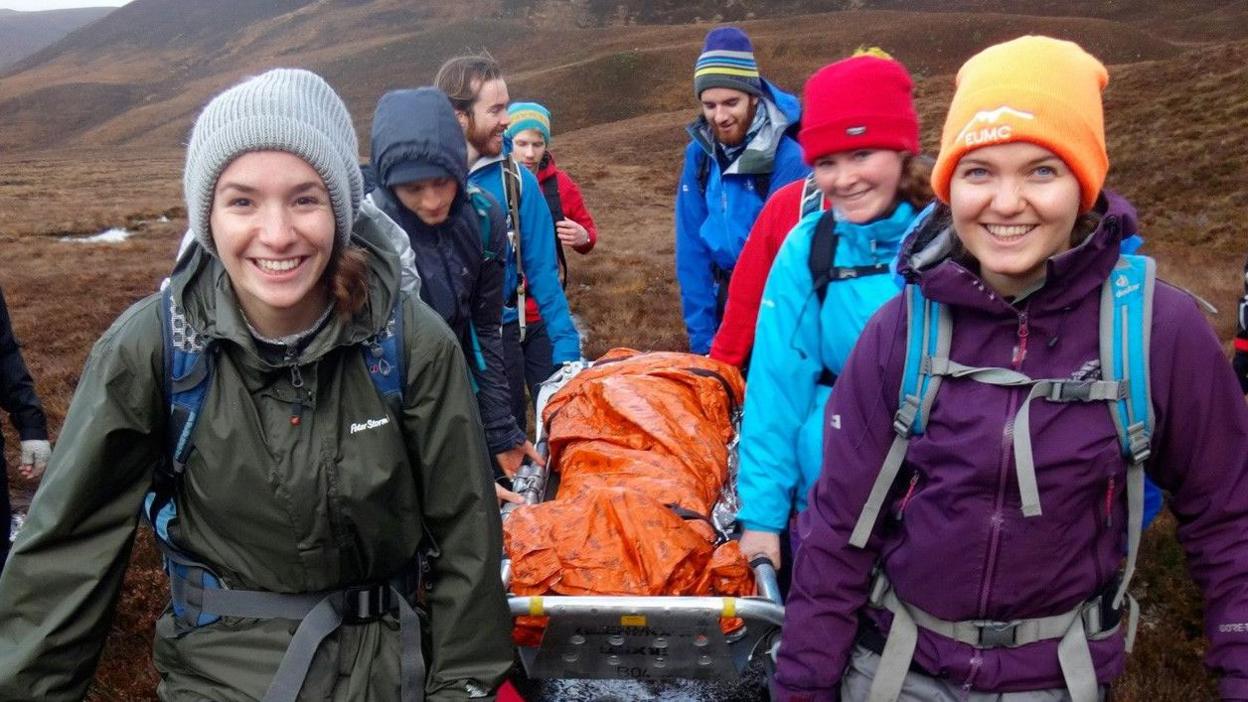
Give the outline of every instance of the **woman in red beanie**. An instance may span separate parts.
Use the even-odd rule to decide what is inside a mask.
[[[744,530],[741,546],[748,555],[765,555],[781,568],[780,540],[793,515],[803,509],[807,492],[820,470],[822,410],[836,377],[870,315],[900,289],[890,271],[904,235],[932,195],[925,168],[919,160],[918,120],[911,98],[911,79],[902,65],[876,49],[826,66],[810,78],[805,86],[803,127],[799,135],[805,159],[814,169],[813,179],[830,209],[805,215],[778,247],[767,234],[752,233],[731,286],[736,294],[750,283],[739,279],[747,271],[771,270],[762,293],[741,440],[739,486],[742,507],[737,517]],[[758,218],[760,223],[797,216],[798,206],[790,200],[782,213]],[[779,204],[783,190],[767,205]],[[738,298],[741,307],[759,308]]]

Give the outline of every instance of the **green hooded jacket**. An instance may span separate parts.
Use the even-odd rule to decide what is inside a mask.
[[[334,314],[294,358],[262,352],[250,334],[220,261],[200,251],[173,277],[174,299],[198,334],[216,340],[215,372],[192,438],[195,445],[175,499],[178,515],[169,529],[173,542],[211,567],[230,588],[292,593],[324,591],[391,577],[411,563],[423,538],[437,545],[427,596],[428,700],[456,700],[491,692],[512,663],[509,616],[500,577],[501,533],[484,436],[463,355],[443,321],[414,296],[399,292],[399,263],[378,230],[382,224],[365,216],[357,221],[352,241],[369,253],[369,303],[350,320]],[[0,699],[82,700],[107,634],[145,494],[167,446],[160,296],[155,294],[127,309],[96,344],[86,364],[57,446],[0,584]],[[158,692],[163,700],[253,700],[262,698],[299,622],[290,620],[230,618],[189,630],[176,628],[168,607],[157,624],[154,658],[162,679]],[[321,644],[299,697],[305,700],[396,700],[400,692],[398,619],[388,614],[376,622],[341,627]],[[396,295],[402,295],[406,382],[401,416],[395,417],[371,381],[359,345],[385,325]],[[297,399],[304,406],[300,424],[290,422]],[[304,387],[294,388],[292,366],[297,366]]]

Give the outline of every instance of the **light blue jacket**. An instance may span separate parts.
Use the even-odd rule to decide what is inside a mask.
[[[553,220],[536,177],[526,168],[520,166],[521,194],[519,206],[521,244],[524,270],[529,286],[528,290],[535,300],[553,346],[552,360],[555,365],[579,360],[581,355],[579,334],[572,322],[567,301],[559,280]],[[502,156],[491,159],[479,159],[469,172],[469,182],[489,192],[505,209],[507,200],[504,192]],[[505,299],[502,320],[504,324],[516,322],[518,316],[512,294],[517,285],[515,250],[508,246],[503,288]]]
[[[821,213],[813,213],[802,219],[784,241],[769,273],[761,303],[744,409],[738,485],[742,506],[737,518],[745,529],[778,533],[788,524],[791,514],[805,508],[807,493],[821,470],[823,409],[832,389],[818,382],[825,369],[838,375],[868,320],[882,304],[899,293],[897,278],[887,273],[829,282],[822,307],[814,290],[809,261],[813,237]],[[888,218],[861,225],[838,220],[835,265],[847,267],[894,262],[903,239],[918,216],[914,208],[903,201]]]
[[[767,128],[759,132],[741,154],[722,172],[716,157],[714,144],[707,121],[702,116],[687,128],[692,139],[686,150],[675,205],[676,240],[675,244],[676,272],[681,291],[681,301],[691,352],[703,354],[708,352],[719,321],[716,317],[717,285],[713,271],[714,266],[728,272],[734,267],[748,234],[769,193],[755,192],[756,175],[770,173],[769,191],[774,192],[789,182],[803,178],[809,173],[798,143],[784,131],[800,119],[800,105],[797,99],[763,80],[764,87],[759,109],[767,109],[770,122]],[[707,163],[705,194],[701,191],[698,176],[700,163]]]

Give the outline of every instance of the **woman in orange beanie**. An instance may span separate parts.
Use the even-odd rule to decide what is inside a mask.
[[[1167,491],[1194,578],[1206,596],[1207,663],[1218,675],[1223,700],[1248,700],[1248,486],[1248,412],[1215,335],[1189,296],[1155,279],[1150,259],[1121,255],[1121,240],[1136,231],[1135,211],[1121,197],[1102,189],[1108,166],[1100,94],[1109,77],[1101,63],[1072,42],[1029,36],[988,48],[962,66],[931,182],[942,204],[909,235],[898,262],[907,288],[872,317],[846,364],[824,413],[823,469],[796,526],[800,536],[775,679],[776,700],[1098,701],[1104,699],[1133,642],[1139,611],[1128,592],[1144,518],[1145,474]]]

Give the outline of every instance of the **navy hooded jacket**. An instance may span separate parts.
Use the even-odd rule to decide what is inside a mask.
[[[500,329],[503,302],[502,289],[506,248],[505,222],[500,206],[484,192],[480,195],[489,201],[489,232],[483,236],[480,217],[468,194],[466,141],[448,98],[436,88],[390,91],[380,99],[373,119],[370,163],[377,185],[371,196],[375,203],[407,233],[421,281],[419,297],[445,320],[459,340],[477,384],[478,401],[490,451],[495,454],[521,444],[525,440],[512,415],[502,353]],[[459,190],[446,221],[430,227],[399,201],[392,187],[408,180],[404,173],[417,166],[438,168],[456,181]]]

